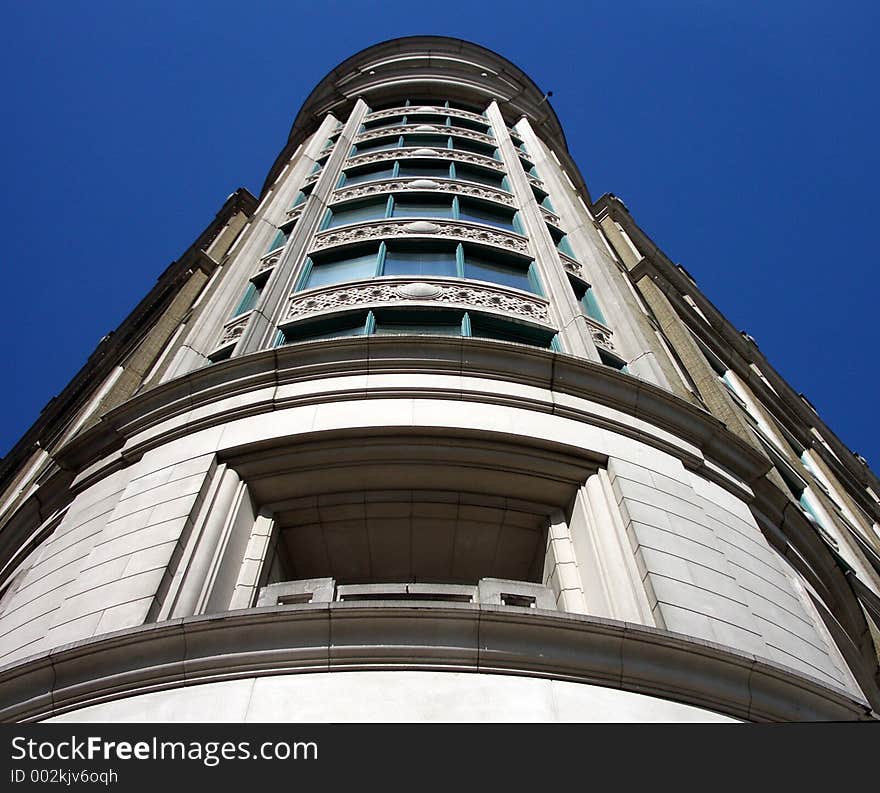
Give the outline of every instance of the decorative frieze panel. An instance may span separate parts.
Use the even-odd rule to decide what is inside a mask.
[[[554,213],[544,207],[539,205],[539,208],[545,221],[552,224],[558,228],[561,221],[559,217]]]
[[[255,274],[263,273],[274,268],[280,259],[280,255],[276,253],[262,258],[259,263]]]
[[[303,182],[302,187],[304,188],[314,184],[319,180],[322,171],[320,170],[313,173],[309,174]]]
[[[299,219],[303,212],[305,208],[305,202],[302,203],[288,209],[286,213],[288,221],[295,220]]]
[[[543,191],[544,189],[544,185],[542,180],[536,177],[531,174],[526,174],[528,180],[530,184],[537,187]]]
[[[218,345],[219,349],[237,341],[242,336],[250,318],[251,312],[236,318],[225,325]]]
[[[583,269],[581,264],[575,260],[559,252],[559,259],[564,269],[568,272],[580,278],[583,278]]]
[[[409,191],[452,193],[491,201],[511,207],[515,207],[513,195],[505,191],[481,185],[454,180],[446,180],[423,178],[406,178],[402,179],[380,180],[347,188],[343,187],[334,192],[331,199],[331,204],[390,192]]]
[[[293,294],[285,321],[297,320],[309,315],[337,311],[341,309],[398,303],[439,303],[457,307],[482,309],[520,317],[548,325],[549,321],[547,302],[541,298],[486,284],[466,283],[437,279],[422,281],[374,279],[329,287]]]
[[[493,146],[497,145],[495,139],[488,135],[465,128],[436,124],[409,124],[407,125],[399,125],[366,131],[358,135],[355,140],[355,144],[381,137],[417,133],[423,133],[451,135],[476,140]]]
[[[530,255],[527,239],[517,234],[493,228],[487,228],[459,221],[417,221],[388,219],[383,221],[375,221],[338,230],[328,230],[317,235],[311,250],[316,251],[340,245],[358,242],[404,236],[428,236],[460,241],[473,242],[497,247],[523,255]]]
[[[488,120],[484,116],[468,111],[438,106],[426,106],[410,106],[391,108],[370,113],[365,117],[365,121],[377,120],[382,118],[416,114],[434,114],[464,118],[489,126]]]
[[[460,150],[424,147],[409,147],[397,149],[389,149],[352,156],[346,162],[345,167],[348,168],[396,159],[421,158],[436,158],[474,164],[500,172],[504,172],[504,167],[501,162],[490,157]],[[537,185],[543,184],[538,180]]]
[[[597,346],[616,354],[615,347],[612,338],[613,333],[609,328],[590,317],[584,316],[584,318],[588,327],[593,341]]]

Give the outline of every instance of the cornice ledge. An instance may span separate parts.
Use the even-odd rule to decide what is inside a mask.
[[[639,625],[569,613],[473,604],[398,603],[392,602],[313,604],[252,609],[160,622],[81,641],[0,668],[0,719],[4,722],[37,721],[94,704],[153,691],[239,678],[275,674],[383,669],[444,670],[522,675],[584,683],[666,698],[752,721],[865,721],[878,719],[867,704],[844,691],[771,661],[691,637]]]

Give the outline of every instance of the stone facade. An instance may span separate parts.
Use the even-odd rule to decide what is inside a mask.
[[[93,360],[6,459],[0,509],[0,713],[5,720],[200,720],[765,721],[874,719],[880,700],[876,642],[880,617],[880,484],[778,375],[751,340],[730,327],[686,273],[666,259],[614,195],[592,202],[547,100],[526,75],[492,51],[446,38],[417,37],[378,44],[343,63],[319,84],[301,111],[257,201],[240,190],[118,332],[114,346]],[[449,53],[442,76],[430,63],[437,50]],[[362,213],[343,223],[330,222],[342,210]]]

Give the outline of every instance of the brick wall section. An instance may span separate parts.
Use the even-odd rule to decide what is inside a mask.
[[[777,554],[767,544],[746,505],[724,490],[681,469],[681,477],[674,478],[628,462],[611,459],[607,470],[658,626],[716,642],[781,663],[843,688],[848,683],[837,667],[824,640],[815,629]]]

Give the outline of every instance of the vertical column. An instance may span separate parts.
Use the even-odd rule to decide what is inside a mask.
[[[557,608],[565,611],[586,614],[588,611],[576,555],[572,543],[569,527],[562,513],[557,512],[552,515],[549,528],[543,576],[543,583],[551,589],[556,597]]]
[[[338,183],[339,175],[368,108],[365,101],[358,99],[308,200],[304,210],[294,228],[294,232],[254,312],[254,317],[250,322],[236,348],[235,355],[241,355],[271,346],[279,323],[283,321],[287,305],[287,300],[301,272],[304,260],[326,210],[330,196]],[[320,138],[318,132],[312,139],[312,144],[319,143],[330,136],[325,129]],[[333,130],[336,122],[333,118]]]
[[[532,248],[536,255],[536,266],[550,303],[550,317],[561,334],[567,353],[596,361],[600,360],[598,353],[584,322],[580,319],[583,315],[575,295],[561,264],[557,250],[539,208],[497,103],[493,101],[487,110],[508,174],[508,179],[515,196]]]

